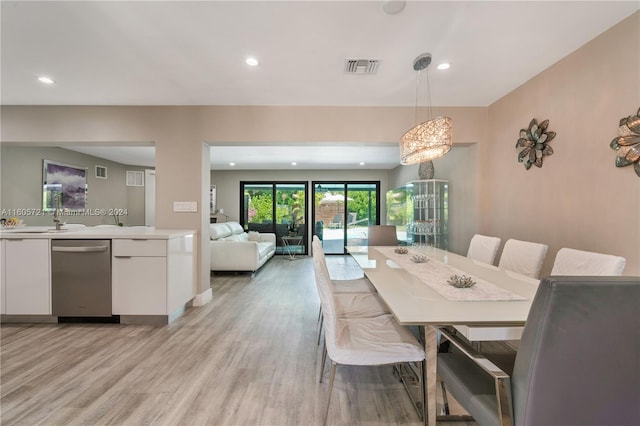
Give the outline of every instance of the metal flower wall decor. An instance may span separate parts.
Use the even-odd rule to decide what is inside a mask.
[[[535,165],[541,169],[543,162],[543,158],[553,154],[553,149],[548,144],[557,134],[552,131],[547,131],[549,120],[545,120],[539,125],[534,117],[530,123],[528,129],[521,129],[519,138],[516,144],[516,148],[523,148],[518,155],[518,162],[523,162],[526,170],[529,170],[532,165]]]
[[[618,167],[623,167],[633,164],[635,173],[640,177],[640,107],[635,115],[620,119],[619,125],[619,136],[613,139],[609,146],[618,152],[614,163]]]

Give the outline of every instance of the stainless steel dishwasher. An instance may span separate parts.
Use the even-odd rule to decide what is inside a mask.
[[[51,243],[52,291],[52,312],[54,316],[58,316],[59,321],[67,317],[112,317],[111,270],[111,240],[59,239],[53,239]]]

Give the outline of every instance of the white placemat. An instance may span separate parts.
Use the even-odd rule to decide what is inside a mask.
[[[410,249],[407,254],[401,254],[395,253],[395,247],[378,247],[369,247],[369,250],[375,250],[399,265],[413,276],[445,298],[454,301],[498,301],[527,300],[527,298],[502,288],[492,283],[464,272],[458,269],[431,258],[426,263],[416,263],[410,260],[414,254],[423,254]],[[456,288],[446,282],[453,275],[464,275],[471,276],[476,283],[472,288]]]

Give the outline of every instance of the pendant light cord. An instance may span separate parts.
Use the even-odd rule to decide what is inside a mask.
[[[423,71],[422,69],[417,71],[416,82],[416,91],[414,111],[414,125],[418,125],[417,112],[418,108],[419,92],[419,87],[420,77]],[[427,88],[427,94],[428,118],[429,120],[433,117],[432,110],[429,79],[428,68],[426,72]]]

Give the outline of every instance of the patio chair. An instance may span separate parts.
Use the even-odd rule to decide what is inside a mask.
[[[341,228],[342,226],[343,218],[343,214],[336,214],[331,222],[327,225],[329,229],[330,228]]]

